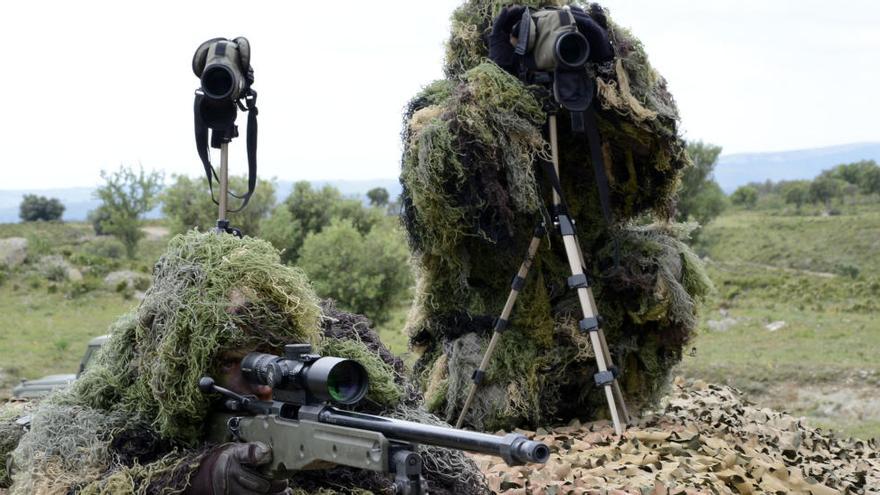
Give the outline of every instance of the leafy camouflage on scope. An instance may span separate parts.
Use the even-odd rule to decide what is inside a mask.
[[[507,1],[469,0],[453,13],[444,79],[430,84],[412,100],[405,116],[401,181],[403,188],[403,218],[418,270],[417,295],[408,322],[411,346],[421,354],[415,367],[430,409],[451,421],[457,416],[496,317],[501,309],[538,217],[546,214],[542,205],[549,193],[535,161],[550,154],[541,129],[547,118],[540,95],[486,59],[486,38],[493,18]],[[617,55],[615,61],[587,68],[598,87],[598,119],[616,223],[610,226],[603,220],[585,138],[571,135],[568,114],[560,114],[561,177],[571,214],[575,220],[614,359],[623,370],[622,381],[631,404],[650,402],[659,394],[696,323],[696,302],[711,288],[700,261],[684,243],[689,228],[671,223],[675,192],[682,169],[690,164],[678,131],[678,112],[664,81],[649,64],[642,44],[597,6],[595,18],[607,26]],[[487,376],[466,423],[481,429],[535,426],[578,416],[596,417],[605,413],[604,397],[591,382],[595,366],[587,337],[577,331],[578,308],[574,294],[564,286],[570,273],[557,236],[543,244]],[[524,1],[534,8],[560,2]]]

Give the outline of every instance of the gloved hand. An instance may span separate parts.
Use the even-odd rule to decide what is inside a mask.
[[[596,63],[600,63],[612,59],[614,55],[607,31],[589,14],[583,11],[580,7],[572,6],[571,12],[576,22],[579,32],[585,36],[590,46],[589,61]]]
[[[515,24],[521,20],[525,7],[516,5],[503,8],[494,21],[492,30],[489,36],[489,58],[498,65],[507,71],[512,73],[515,69],[514,64],[514,47],[510,42],[510,38],[511,32]]]
[[[187,493],[195,495],[280,495],[289,493],[287,480],[269,480],[252,468],[271,462],[271,449],[260,441],[250,443],[231,443],[220,445],[214,448],[202,462]]]

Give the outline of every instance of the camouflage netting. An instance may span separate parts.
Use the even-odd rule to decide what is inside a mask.
[[[401,182],[403,186],[403,219],[418,268],[417,296],[408,321],[411,346],[421,354],[415,369],[429,409],[451,421],[456,418],[470,385],[470,378],[487,343],[494,318],[500,313],[538,217],[545,217],[549,191],[535,162],[550,155],[541,129],[547,118],[540,94],[486,59],[486,41],[492,19],[504,3],[498,0],[469,0],[453,14],[444,79],[430,84],[410,103],[405,122]],[[628,31],[613,23],[598,5],[586,8],[608,29],[617,57],[611,62],[587,67],[598,87],[598,119],[615,223],[609,226],[603,219],[585,137],[571,134],[568,114],[559,114],[562,186],[576,223],[613,357],[623,372],[622,383],[632,406],[656,400],[695,325],[695,305],[711,286],[698,259],[684,243],[689,229],[671,222],[680,172],[689,163],[677,127],[677,109],[664,81],[649,64],[641,43]],[[570,272],[557,236],[545,238],[477,400],[468,417],[469,426],[487,430],[545,424],[573,418],[605,415],[604,395],[592,385],[595,362],[586,336],[579,334],[576,323],[580,316],[575,294],[564,286]],[[521,2],[534,7],[557,3],[534,1]]]
[[[286,343],[314,342],[319,352],[357,359],[366,366],[373,385],[361,410],[401,417],[430,416],[415,407],[421,396],[403,375],[404,365],[381,344],[365,318],[336,310],[330,302],[320,305],[302,271],[280,263],[278,252],[265,241],[193,232],[175,237],[155,267],[153,282],[140,306],[111,326],[111,337],[92,366],[69,390],[49,397],[34,411],[30,431],[22,436],[22,430],[13,423],[18,411],[4,408],[0,417],[0,446],[4,455],[18,443],[13,453],[12,494],[59,494],[71,492],[87,494],[182,493],[209,447],[201,441],[203,423],[209,411],[210,400],[196,388],[200,376],[216,375],[220,355],[228,351],[257,350],[279,354]],[[472,461],[459,452],[426,447],[423,451],[428,478],[444,489],[458,493],[483,493],[484,479]],[[390,487],[387,477],[339,468],[330,475],[320,471],[291,480],[298,493],[332,493],[357,487],[382,493]],[[0,487],[9,485],[4,472],[0,472]]]
[[[760,494],[840,495],[845,494],[876,494],[880,489],[880,451],[876,442],[842,438],[804,424],[803,420],[784,413],[758,407],[743,400],[739,392],[728,387],[680,381],[657,414],[649,414],[621,437],[616,436],[607,421],[585,424],[578,423],[524,434],[549,444],[553,453],[546,465],[509,468],[489,457],[477,456],[478,462],[486,474],[491,488],[497,493],[542,493],[562,495],[621,493],[666,495],[707,494],[729,495]]]

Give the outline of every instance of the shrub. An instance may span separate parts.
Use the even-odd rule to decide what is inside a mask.
[[[753,186],[747,185],[737,188],[731,196],[731,200],[734,205],[742,206],[748,209],[754,208],[757,203],[758,195],[758,190]]]
[[[321,232],[309,235],[303,245],[299,265],[306,271],[319,295],[335,299],[346,310],[364,314],[377,321],[384,321],[394,303],[401,297],[410,283],[411,277],[407,261],[408,252],[401,233],[395,228],[383,226],[375,228],[365,235],[358,231],[349,220],[336,220]]]
[[[163,215],[170,220],[170,228],[173,233],[183,233],[194,228],[204,231],[212,229],[216,226],[218,211],[217,206],[212,202],[211,194],[205,179],[192,179],[186,176],[173,176],[174,182],[164,190],[161,196]],[[242,211],[228,213],[227,218],[232,226],[241,229],[245,235],[258,236],[261,220],[267,217],[275,202],[275,183],[268,180],[258,180],[255,191],[246,207]],[[244,193],[247,189],[247,179],[243,176],[233,176],[228,179],[231,192]],[[240,202],[231,198],[229,208],[237,208]],[[216,186],[213,193],[217,195]]]
[[[58,198],[49,198],[32,194],[26,194],[21,201],[19,215],[22,221],[26,222],[43,220],[48,221],[60,220],[65,208]]]

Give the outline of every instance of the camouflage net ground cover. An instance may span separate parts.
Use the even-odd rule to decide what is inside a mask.
[[[501,310],[537,219],[545,216],[549,192],[535,161],[550,154],[542,130],[546,117],[543,103],[531,88],[486,59],[486,40],[492,20],[506,1],[469,0],[453,13],[444,79],[430,84],[412,100],[405,118],[401,182],[403,186],[403,217],[417,268],[417,294],[407,324],[411,346],[420,354],[415,370],[429,409],[450,421],[457,417],[494,322]],[[567,114],[560,114],[561,175],[570,213],[575,220],[614,360],[623,371],[622,382],[631,406],[656,400],[696,323],[696,303],[711,287],[699,260],[684,243],[689,228],[671,223],[675,192],[682,168],[689,164],[678,130],[676,106],[662,79],[650,65],[641,43],[597,6],[587,7],[607,27],[617,56],[613,61],[587,68],[598,87],[598,118],[615,222],[608,226],[602,215],[585,137],[572,135]],[[575,294],[564,285],[570,272],[557,236],[551,236],[543,242],[483,386],[466,422],[479,430],[541,425],[576,417],[595,418],[605,413],[604,396],[592,383],[596,365],[587,338],[576,329],[580,313]],[[555,2],[525,1],[531,7],[560,4]]]
[[[565,495],[624,493],[662,495],[685,494],[784,494],[827,495],[880,493],[880,450],[875,442],[838,438],[833,435],[807,426],[799,419],[786,414],[755,406],[741,399],[739,392],[728,387],[695,383],[678,383],[660,413],[646,417],[618,438],[606,421],[524,432],[551,445],[553,452],[547,465],[510,468],[488,457],[475,456],[495,493]]]
[[[4,464],[10,449],[14,465],[11,494],[181,494],[210,446],[201,442],[202,424],[209,411],[210,399],[196,389],[199,377],[216,375],[221,355],[228,350],[256,350],[280,354],[284,344],[312,342],[319,352],[360,360],[366,367],[373,385],[361,410],[435,422],[440,420],[416,408],[420,395],[403,374],[404,364],[383,346],[365,318],[336,310],[331,302],[320,304],[301,270],[281,264],[278,252],[267,242],[255,239],[193,232],[173,238],[154,269],[153,282],[141,304],[110,327],[111,336],[92,367],[68,390],[50,397],[34,408],[29,433],[14,424],[24,406],[8,405],[0,409],[0,455]],[[475,464],[461,453],[428,447],[423,450],[427,476],[438,483],[438,493],[479,493],[484,481]],[[291,481],[298,493],[347,493],[360,486],[360,493],[382,492],[390,487],[387,477],[339,468],[332,473],[303,474]],[[5,471],[0,471],[0,488],[10,485]]]

